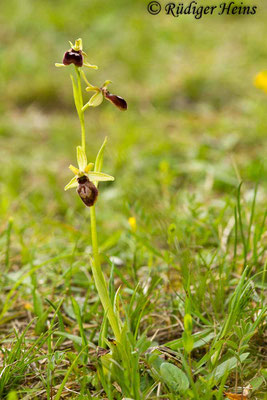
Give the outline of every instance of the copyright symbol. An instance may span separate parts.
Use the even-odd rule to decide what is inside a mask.
[[[159,2],[157,1],[152,1],[148,4],[147,8],[148,12],[153,15],[155,15],[159,14],[161,10],[161,6]]]

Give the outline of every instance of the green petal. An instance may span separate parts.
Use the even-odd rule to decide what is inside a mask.
[[[102,92],[97,92],[99,93],[94,94],[89,101],[89,105],[93,107],[99,106],[102,102],[103,100],[103,96]]]
[[[93,86],[89,84],[90,85],[86,87],[86,90],[87,92],[92,91],[96,91],[98,94],[100,91],[100,89],[98,87],[94,86]]]
[[[76,40],[75,41],[75,45],[73,49],[77,51],[82,50],[82,39],[80,38]]]
[[[65,65],[61,63],[55,63],[55,66],[58,67],[65,67]]]
[[[115,179],[114,177],[104,173],[98,172],[89,172],[88,175],[89,179],[96,182],[101,181],[114,181]]]
[[[98,68],[98,66],[89,64],[90,63],[84,62],[83,61],[83,66],[97,70]]]
[[[87,158],[84,150],[81,146],[77,146],[77,160],[79,168],[80,171],[84,171],[87,165]]]
[[[77,178],[75,177],[73,178],[72,178],[70,182],[66,185],[64,189],[65,191],[69,189],[74,188],[78,186]]]
[[[69,169],[76,175],[79,175],[79,171],[80,172],[78,168],[74,167],[73,165],[69,165]]]
[[[110,80],[106,80],[102,86],[102,88],[105,88],[111,83],[113,82]]]
[[[86,173],[87,173],[92,170],[93,166],[94,168],[94,163],[89,163],[86,167],[84,171]]]

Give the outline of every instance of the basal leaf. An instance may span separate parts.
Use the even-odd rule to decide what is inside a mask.
[[[174,365],[170,363],[165,362],[161,364],[160,369],[160,373],[162,377],[164,382],[166,383],[170,390],[171,390],[175,393],[182,393],[186,391],[189,387],[189,381],[187,377],[183,371],[181,369]]]

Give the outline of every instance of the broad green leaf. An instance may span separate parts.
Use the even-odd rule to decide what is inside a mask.
[[[115,178],[107,174],[98,172],[89,172],[88,175],[89,179],[96,182],[103,181],[114,181]]]
[[[87,165],[87,158],[84,150],[81,146],[77,146],[76,151],[77,149],[77,160],[79,168],[80,171],[84,171]]]
[[[75,177],[71,179],[71,180],[64,188],[65,191],[72,188],[78,187],[78,185],[77,178]]]
[[[102,103],[103,99],[103,95],[102,92],[98,92],[92,96],[89,101],[89,105],[93,107],[97,107],[98,106]]]
[[[263,383],[264,382],[264,378],[263,376],[259,376],[254,378],[250,381],[250,385],[252,386],[253,390],[257,390]]]
[[[171,390],[175,393],[182,393],[186,391],[189,387],[189,381],[187,377],[183,371],[181,369],[174,365],[170,363],[165,362],[161,364],[160,369],[160,373],[162,377],[164,382],[166,383],[170,390]]]
[[[234,357],[232,357],[227,360],[223,362],[215,368],[210,377],[213,376],[214,376],[215,379],[218,380],[227,372],[229,372],[237,366],[238,360]],[[247,353],[243,353],[240,357],[240,361],[243,362],[249,355],[248,351]]]

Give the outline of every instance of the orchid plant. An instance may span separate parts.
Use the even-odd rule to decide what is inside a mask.
[[[107,285],[101,267],[98,243],[95,204],[98,197],[98,183],[102,181],[113,181],[114,177],[102,172],[103,154],[107,139],[105,139],[96,157],[95,163],[88,163],[86,153],[86,142],[84,112],[90,107],[95,107],[100,105],[105,98],[121,110],[127,110],[127,102],[121,97],[110,93],[106,87],[112,82],[107,80],[100,88],[89,83],[83,70],[83,66],[95,70],[99,68],[89,63],[87,54],[83,50],[82,39],[77,39],[74,46],[70,41],[71,48],[63,54],[63,63],[55,63],[56,67],[64,67],[74,65],[76,76],[76,82],[72,74],[71,78],[73,89],[73,95],[75,104],[81,127],[81,145],[76,148],[78,168],[72,165],[68,167],[75,175],[65,187],[65,191],[72,188],[77,188],[77,192],[84,204],[90,208],[91,226],[91,236],[93,255],[91,259],[91,264],[93,276],[98,293],[106,315],[117,341],[120,342],[121,332],[121,324],[117,313],[116,313],[108,292]],[[81,78],[85,81],[87,92],[93,91],[94,93],[90,99],[85,105],[83,102],[83,98]]]

